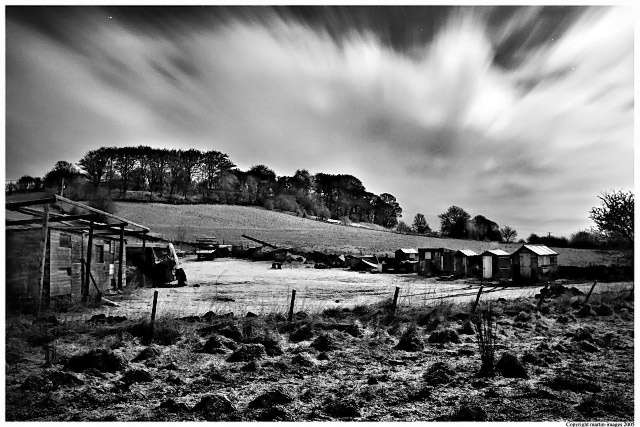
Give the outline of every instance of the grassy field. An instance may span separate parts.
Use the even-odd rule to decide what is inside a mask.
[[[508,252],[514,252],[521,245],[443,238],[439,238],[400,234],[387,231],[340,225],[293,216],[288,214],[250,207],[223,205],[173,205],[153,203],[146,204],[117,202],[116,206],[118,215],[149,227],[153,233],[162,235],[166,238],[190,241],[202,236],[216,236],[220,243],[254,245],[251,241],[240,237],[245,234],[281,247],[290,247],[300,251],[308,252],[316,250],[329,253],[374,254],[391,254],[399,248],[444,247],[452,249],[470,249],[480,253],[487,249],[501,248]],[[605,265],[616,264],[619,254],[615,252],[564,248],[554,248],[559,254],[559,264],[572,266]]]
[[[278,313],[249,317],[210,312],[183,318],[159,316],[152,330],[146,320],[109,316],[81,322],[35,321],[27,317],[11,318],[6,330],[6,420],[11,421],[383,421],[554,421],[623,421],[632,426],[634,414],[633,359],[633,297],[629,292],[597,296],[584,305],[584,297],[556,296],[538,309],[534,298],[498,301],[472,315],[470,303],[437,305],[391,310],[387,304],[361,305],[348,309],[327,309],[320,313],[297,312],[291,322]],[[493,318],[494,344],[483,344],[477,327]],[[483,365],[496,371],[481,374]]]

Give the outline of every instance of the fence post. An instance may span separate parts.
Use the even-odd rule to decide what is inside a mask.
[[[292,321],[294,309],[295,299],[296,294],[296,290],[294,289],[292,292],[290,308],[288,317],[288,321]]]
[[[597,283],[597,279],[593,284],[588,293],[585,300],[585,304],[589,302],[588,301]]]
[[[480,299],[483,288],[483,285],[481,285],[478,292],[475,302],[472,309],[472,313],[475,313],[477,307]]]
[[[392,308],[394,312],[397,308],[397,303],[400,289],[401,288],[396,286],[393,302]]]
[[[154,293],[152,309],[151,318],[151,323],[150,330],[151,338],[153,338],[154,326],[156,314],[157,304],[158,291],[156,290]]]

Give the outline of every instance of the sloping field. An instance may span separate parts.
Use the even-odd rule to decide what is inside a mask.
[[[149,227],[153,233],[161,234],[168,239],[182,238],[187,241],[193,241],[200,236],[217,236],[219,243],[252,245],[256,243],[240,237],[244,234],[270,243],[279,247],[290,247],[302,251],[319,251],[331,253],[360,253],[391,254],[399,248],[442,247],[453,249],[470,249],[479,253],[485,250],[499,247],[508,252],[514,252],[520,245],[478,241],[405,235],[396,233],[335,224],[298,217],[287,214],[252,207],[225,205],[173,205],[153,203],[146,204],[117,202],[116,206],[118,215]],[[562,248],[554,248],[559,254],[559,264],[572,266],[605,265],[616,264],[619,254],[615,252]]]

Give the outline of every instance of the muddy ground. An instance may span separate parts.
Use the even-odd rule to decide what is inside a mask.
[[[378,303],[394,296],[396,287],[400,288],[398,306],[428,306],[441,302],[457,302],[474,300],[482,283],[474,279],[464,279],[449,281],[441,281],[412,274],[374,274],[338,268],[328,269],[315,269],[312,264],[296,263],[285,263],[281,269],[272,269],[271,261],[255,261],[232,258],[219,258],[214,261],[197,261],[193,255],[181,260],[181,266],[186,272],[188,283],[186,287],[135,287],[143,282],[131,283],[124,295],[107,295],[107,298],[117,303],[119,307],[101,306],[88,311],[61,313],[61,320],[86,320],[95,314],[133,318],[150,315],[154,291],[159,290],[157,315],[178,317],[201,314],[210,311],[225,313],[230,312],[242,316],[249,311],[259,314],[278,313],[286,314],[289,309],[292,290],[296,290],[295,311],[317,312],[327,309],[351,308],[357,305]],[[540,286],[514,287],[484,282],[482,300],[487,301],[499,298],[533,297],[539,290]],[[598,283],[594,291],[621,291],[633,287],[632,282],[616,282],[612,283]],[[593,282],[571,282],[573,286],[587,293]]]
[[[63,421],[118,420],[159,421],[250,420],[491,421],[633,420],[633,319],[634,305],[632,292],[601,293],[591,297],[589,306],[584,304],[585,296],[573,291],[539,305],[533,296],[492,301],[490,314],[485,303],[472,315],[470,302],[429,304],[416,307],[402,307],[396,313],[387,301],[311,312],[299,311],[290,322],[281,314],[203,312],[182,316],[159,316],[152,336],[147,322],[104,314],[89,321],[19,317],[7,319],[6,376],[6,419],[23,421],[50,420]],[[477,321],[492,321],[495,345],[480,346]],[[487,355],[494,354],[494,376],[480,376],[482,347]]]

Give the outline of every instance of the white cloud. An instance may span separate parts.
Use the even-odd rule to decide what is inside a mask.
[[[523,52],[524,62],[508,71],[493,64],[494,46],[534,20],[538,10],[532,7],[495,30],[487,28],[484,14],[458,14],[445,24],[430,44],[404,55],[382,44],[374,33],[349,33],[337,42],[325,31],[271,16],[258,22],[232,21],[197,29],[174,24],[166,33],[148,33],[94,17],[75,32],[76,49],[30,34],[15,25],[10,27],[8,42],[22,46],[24,53],[10,53],[10,61],[22,61],[31,74],[7,77],[15,89],[8,91],[8,120],[17,123],[39,118],[46,109],[88,110],[90,121],[79,125],[70,114],[60,116],[71,133],[60,130],[48,134],[67,159],[75,162],[90,148],[86,141],[99,145],[143,144],[215,149],[228,153],[242,168],[264,162],[282,176],[303,167],[313,172],[350,173],[360,177],[369,191],[393,193],[410,219],[418,211],[432,216],[455,204],[504,224],[520,221],[526,211],[530,222],[565,234],[587,225],[583,219],[600,191],[613,187],[631,187],[633,172],[633,21],[626,9],[596,9],[554,43],[540,45],[535,52]],[[16,92],[35,88],[43,106],[21,102]],[[16,138],[44,137],[48,133],[22,127]],[[53,165],[52,154],[42,149],[43,162]],[[52,83],[50,89],[37,85],[44,77]],[[576,218],[571,224],[557,218]]]

